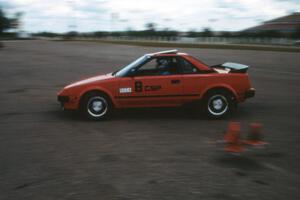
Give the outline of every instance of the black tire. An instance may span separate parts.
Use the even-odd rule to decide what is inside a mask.
[[[80,106],[80,111],[87,119],[94,120],[101,120],[106,119],[111,116],[113,108],[110,98],[105,94],[100,92],[91,92],[85,95],[84,95],[81,101]]]
[[[226,117],[234,111],[235,111],[236,105],[234,96],[229,92],[225,90],[214,90],[205,95],[204,100],[203,98],[202,108],[204,112],[209,118],[214,119],[218,119]]]

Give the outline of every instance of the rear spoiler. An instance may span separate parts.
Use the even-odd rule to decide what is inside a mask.
[[[210,66],[213,68],[219,68],[224,69],[230,72],[231,73],[246,73],[249,67],[249,66],[237,63],[225,62],[227,63],[225,63],[218,65]]]

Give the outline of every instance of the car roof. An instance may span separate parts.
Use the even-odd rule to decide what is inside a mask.
[[[186,53],[182,53],[177,50],[178,49],[172,49],[174,50],[169,50],[152,53],[146,54],[145,55],[150,58],[151,56],[152,58],[159,57],[166,57],[171,56],[173,57],[178,56],[183,57],[190,62],[196,67],[201,70],[206,71],[211,71],[211,69],[205,64],[201,61],[197,59],[194,58]]]
[[[180,52],[176,49],[172,49],[174,50],[168,50],[157,52],[145,54],[148,56],[152,56],[150,57],[157,56],[167,56],[182,55],[188,55],[184,53],[178,53]]]

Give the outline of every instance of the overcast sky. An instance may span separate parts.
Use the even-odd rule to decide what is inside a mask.
[[[232,31],[241,30],[258,24],[263,21],[282,16],[294,12],[300,12],[300,0],[0,0],[0,5],[9,15],[18,11],[24,12],[24,16],[22,17],[23,29],[30,32],[46,31],[59,32],[66,32],[72,30],[86,32],[104,30],[124,30],[128,29],[139,30],[144,29],[146,23],[153,22],[157,24],[160,29],[168,28],[182,31],[193,30],[202,30],[205,26],[217,31],[223,30]]]

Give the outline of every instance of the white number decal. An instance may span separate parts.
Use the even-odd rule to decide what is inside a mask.
[[[121,93],[131,93],[132,91],[132,89],[130,88],[120,88],[119,91]]]

